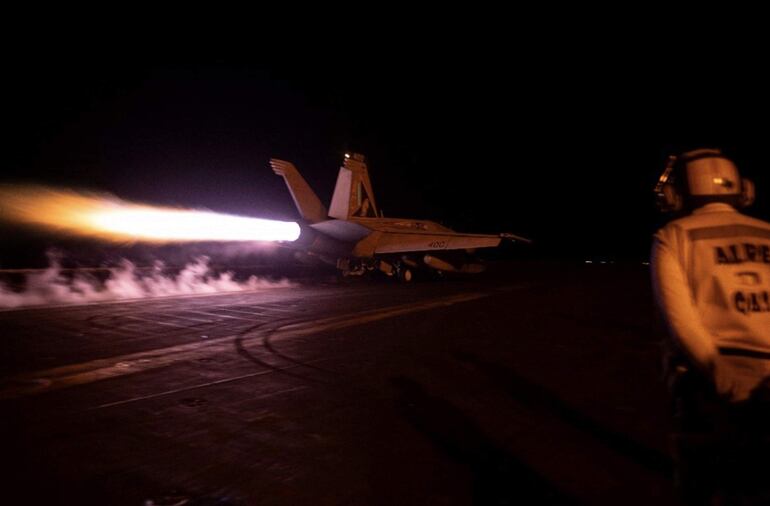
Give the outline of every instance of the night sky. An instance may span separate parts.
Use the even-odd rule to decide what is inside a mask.
[[[722,147],[757,184],[759,202],[748,213],[770,219],[770,179],[767,168],[768,81],[757,66],[727,50],[691,60],[662,53],[609,52],[606,46],[565,45],[537,55],[522,40],[493,48],[456,43],[387,47],[375,53],[342,53],[320,49],[260,58],[258,51],[136,54],[129,48],[118,52],[51,50],[32,58],[21,56],[6,63],[4,124],[8,143],[0,182],[31,182],[108,191],[128,200],[202,208],[251,216],[294,219],[298,216],[283,182],[267,165],[271,156],[293,161],[327,205],[345,151],[366,154],[377,201],[387,216],[433,219],[463,232],[511,232],[536,239],[535,254],[548,258],[642,260],[647,256],[651,234],[663,221],[654,208],[651,190],[669,151],[700,146]],[[6,231],[3,241],[6,246],[16,239]]]

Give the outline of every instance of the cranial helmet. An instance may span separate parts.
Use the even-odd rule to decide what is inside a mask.
[[[696,208],[711,202],[724,202],[737,207],[746,207],[754,202],[754,185],[750,180],[741,178],[737,168],[733,162],[716,149],[698,149],[674,156],[670,156],[655,188],[659,208],[663,211],[673,212],[687,208]]]

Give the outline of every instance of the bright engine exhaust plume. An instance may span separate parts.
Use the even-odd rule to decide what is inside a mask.
[[[127,240],[157,242],[210,241],[294,241],[299,237],[300,229],[297,223],[222,214],[209,211],[156,206],[128,202],[108,194],[83,193],[70,190],[61,190],[40,186],[14,186],[0,186],[0,217],[12,221],[56,229],[75,234],[117,241]]]

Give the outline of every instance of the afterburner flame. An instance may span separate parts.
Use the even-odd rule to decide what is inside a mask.
[[[0,217],[7,220],[57,229],[71,233],[113,240],[133,240],[157,242],[198,241],[294,241],[299,237],[300,229],[297,223],[245,217],[223,214],[207,211],[155,206],[127,202],[107,194],[92,194],[34,186],[1,186],[0,191]]]

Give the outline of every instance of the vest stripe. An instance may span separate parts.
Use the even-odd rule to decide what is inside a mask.
[[[744,237],[754,237],[770,239],[770,229],[747,225],[725,225],[723,226],[707,227],[688,230],[688,238],[692,241],[721,238]]]
[[[766,352],[744,349],[740,348],[726,347],[719,347],[718,350],[721,355],[730,356],[739,356],[751,358],[765,359],[770,360],[770,352]]]

